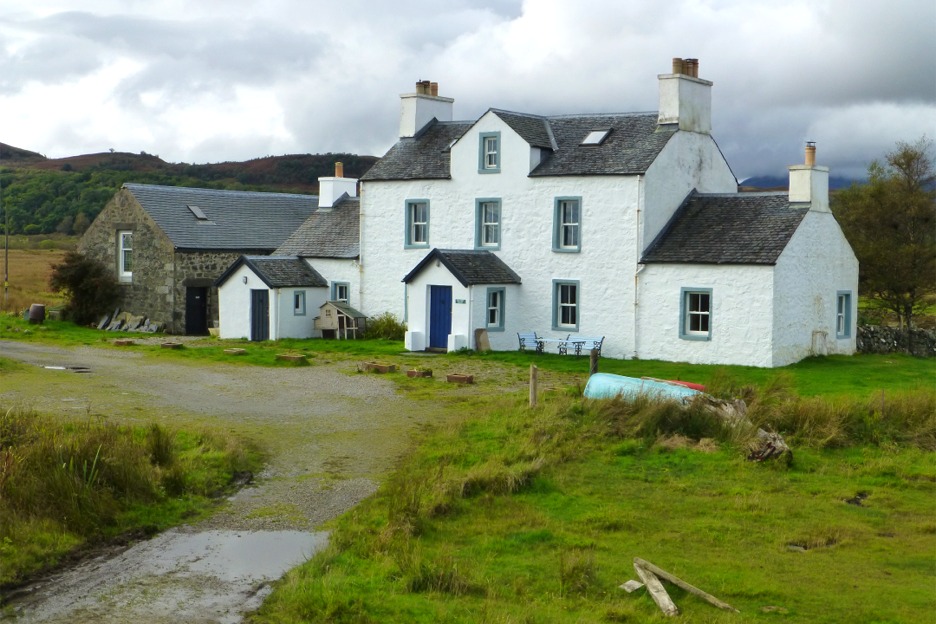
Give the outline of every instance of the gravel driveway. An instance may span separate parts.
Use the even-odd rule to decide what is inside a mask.
[[[269,463],[253,485],[237,493],[222,510],[198,525],[183,527],[99,560],[90,561],[31,587],[13,602],[17,622],[170,622],[237,622],[244,611],[256,607],[268,590],[269,583],[325,543],[324,536],[312,531],[324,521],[336,517],[375,491],[379,481],[407,449],[412,432],[422,424],[445,416],[431,401],[411,401],[396,393],[393,384],[380,376],[357,374],[355,362],[315,363],[310,367],[276,368],[168,361],[145,357],[132,349],[64,348],[0,340],[0,356],[39,366],[0,375],[0,402],[24,401],[42,413],[82,415],[88,413],[121,420],[158,421],[170,427],[217,426],[258,441],[269,454]],[[297,540],[277,566],[255,553],[273,553],[272,546],[248,548],[248,543],[290,539]],[[150,565],[165,554],[164,565]]]

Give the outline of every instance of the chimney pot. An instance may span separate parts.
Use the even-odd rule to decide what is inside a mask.
[[[438,96],[438,82],[430,82],[430,95],[434,96]]]
[[[339,178],[343,178],[343,162],[339,161],[335,161],[335,173],[334,177]]]
[[[810,167],[815,166],[815,159],[816,147],[815,142],[811,141],[807,141],[805,151],[805,165],[810,166]]]
[[[685,60],[687,67],[687,74],[692,77],[698,77],[698,69],[699,63],[698,59],[694,58],[689,58]]]
[[[679,57],[673,57],[672,62],[672,74],[678,74],[683,73],[683,59]]]

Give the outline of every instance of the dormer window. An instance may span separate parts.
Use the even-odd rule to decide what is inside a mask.
[[[479,146],[479,173],[499,173],[501,164],[500,143],[500,132],[480,133]]]
[[[584,146],[597,146],[603,143],[611,132],[610,128],[604,129],[593,130],[588,133],[581,143]]]

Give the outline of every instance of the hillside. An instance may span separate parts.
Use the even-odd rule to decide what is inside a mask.
[[[343,162],[346,177],[361,177],[378,158],[351,154],[302,154],[264,157],[247,161],[196,165],[184,163],[168,163],[156,156],[144,153],[109,152],[51,159],[34,152],[0,143],[0,186],[2,190],[2,210],[8,213],[11,234],[82,233],[123,183],[128,182],[225,189],[316,194],[318,189],[318,177],[333,175],[335,161]]]

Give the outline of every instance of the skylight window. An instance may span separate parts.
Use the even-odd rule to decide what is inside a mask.
[[[200,207],[193,205],[187,205],[188,208],[198,220],[207,222],[208,218],[205,214]]]
[[[601,145],[610,133],[612,129],[591,130],[583,140],[581,145]]]

